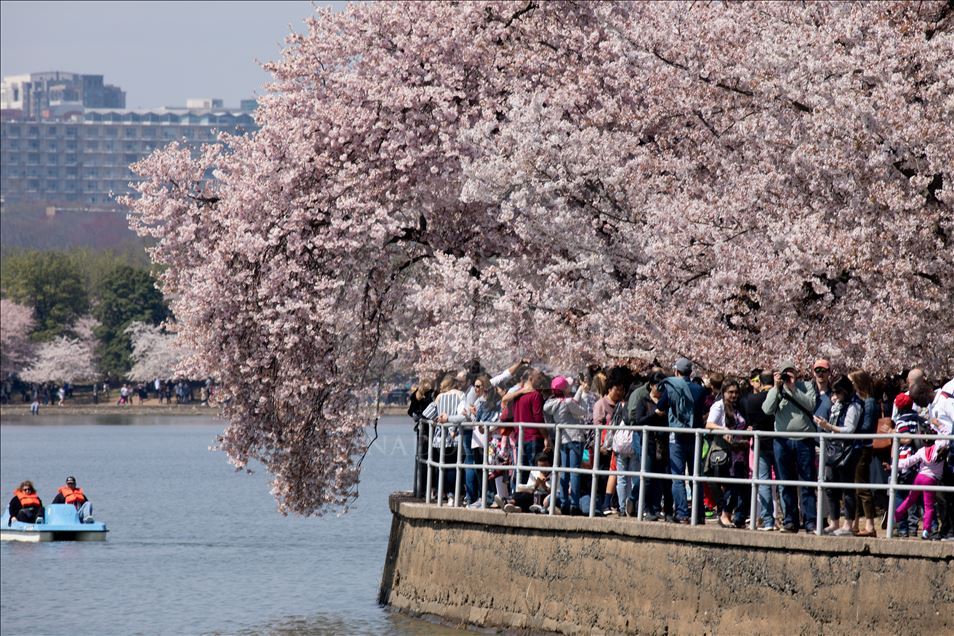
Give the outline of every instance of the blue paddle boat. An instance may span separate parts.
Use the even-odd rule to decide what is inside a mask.
[[[44,518],[35,524],[24,523],[14,519],[9,526],[4,523],[0,529],[0,538],[4,541],[43,542],[56,541],[104,541],[108,531],[105,524],[99,522],[81,523],[76,507],[71,504],[52,504],[45,507]],[[9,520],[9,510],[3,520]]]

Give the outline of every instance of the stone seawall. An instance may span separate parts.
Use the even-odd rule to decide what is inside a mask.
[[[397,495],[391,497],[392,527],[379,601],[405,612],[433,615],[447,622],[534,632],[674,634],[841,633],[895,634],[902,633],[954,634],[954,547],[951,543],[793,535],[613,519],[596,519],[437,508]]]

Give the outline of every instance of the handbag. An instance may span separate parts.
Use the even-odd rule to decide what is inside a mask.
[[[840,439],[834,439],[832,440],[826,440],[825,451],[825,462],[827,466],[834,468],[840,468],[849,464],[857,447],[851,441]]]
[[[893,420],[889,417],[879,418],[877,422],[876,433],[881,434],[891,433],[895,431]],[[891,447],[893,440],[886,438],[872,440],[872,446],[874,450],[883,450]]]

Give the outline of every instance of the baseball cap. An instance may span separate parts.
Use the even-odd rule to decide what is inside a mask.
[[[566,378],[562,376],[556,376],[551,380],[551,384],[550,386],[552,391],[557,391],[565,393],[569,389],[569,384]]]
[[[822,368],[830,370],[830,363],[827,359],[821,358],[814,362],[813,369]]]
[[[679,373],[686,374],[691,373],[692,369],[692,364],[686,357],[682,357],[677,360],[675,364],[675,368]]]
[[[785,359],[776,366],[779,371],[784,371],[790,369],[795,370],[795,365],[793,361],[789,359]]]

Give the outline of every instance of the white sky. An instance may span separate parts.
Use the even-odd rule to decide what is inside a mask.
[[[240,99],[260,95],[269,76],[255,62],[277,59],[288,32],[304,30],[303,20],[313,13],[312,4],[306,1],[232,2],[0,2],[0,72],[2,76],[54,70],[103,75],[105,83],[119,86],[126,91],[128,108],[145,108],[184,104],[188,97],[215,97],[224,99],[226,106],[238,106]],[[341,9],[346,2],[315,2]]]

